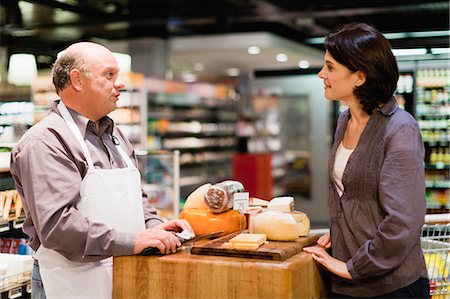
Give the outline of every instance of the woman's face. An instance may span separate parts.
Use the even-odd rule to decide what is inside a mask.
[[[359,86],[359,79],[358,72],[354,72],[350,71],[347,67],[341,64],[334,59],[327,50],[324,57],[325,64],[319,73],[318,72],[318,77],[322,79],[324,83],[325,97],[330,100],[341,100],[345,102],[356,99],[354,92],[353,92],[356,86]]]

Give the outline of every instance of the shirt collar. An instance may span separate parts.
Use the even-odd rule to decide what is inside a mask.
[[[95,134],[99,136],[106,132],[107,134],[112,135],[114,126],[113,120],[107,116],[100,119],[100,123],[99,130],[97,131],[95,122],[92,121],[86,117],[75,111],[67,107],[68,110],[78,128],[84,135],[83,137],[85,137],[87,131],[93,132]],[[52,110],[60,114],[56,106],[60,102],[56,100]]]

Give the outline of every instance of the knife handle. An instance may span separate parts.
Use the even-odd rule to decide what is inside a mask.
[[[156,247],[149,247],[145,249],[144,249],[141,254],[141,255],[145,256],[152,255],[161,255],[160,250]]]

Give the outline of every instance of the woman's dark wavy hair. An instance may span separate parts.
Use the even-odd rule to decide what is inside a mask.
[[[354,93],[362,105],[364,111],[370,115],[373,111],[387,102],[395,92],[399,75],[397,63],[395,58],[391,50],[391,45],[383,35],[375,28],[365,23],[350,23],[339,27],[330,33],[326,38],[324,44],[325,47],[334,59],[352,71],[362,71],[366,76],[366,80],[364,84],[354,89]]]

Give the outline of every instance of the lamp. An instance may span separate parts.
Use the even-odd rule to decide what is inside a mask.
[[[31,85],[32,81],[37,77],[37,66],[35,57],[31,54],[12,54],[9,61],[8,76],[8,82],[18,86],[22,86]]]
[[[129,54],[125,54],[121,53],[113,52],[113,54],[116,59],[120,69],[120,72],[124,74],[127,73],[131,72],[131,57]]]

